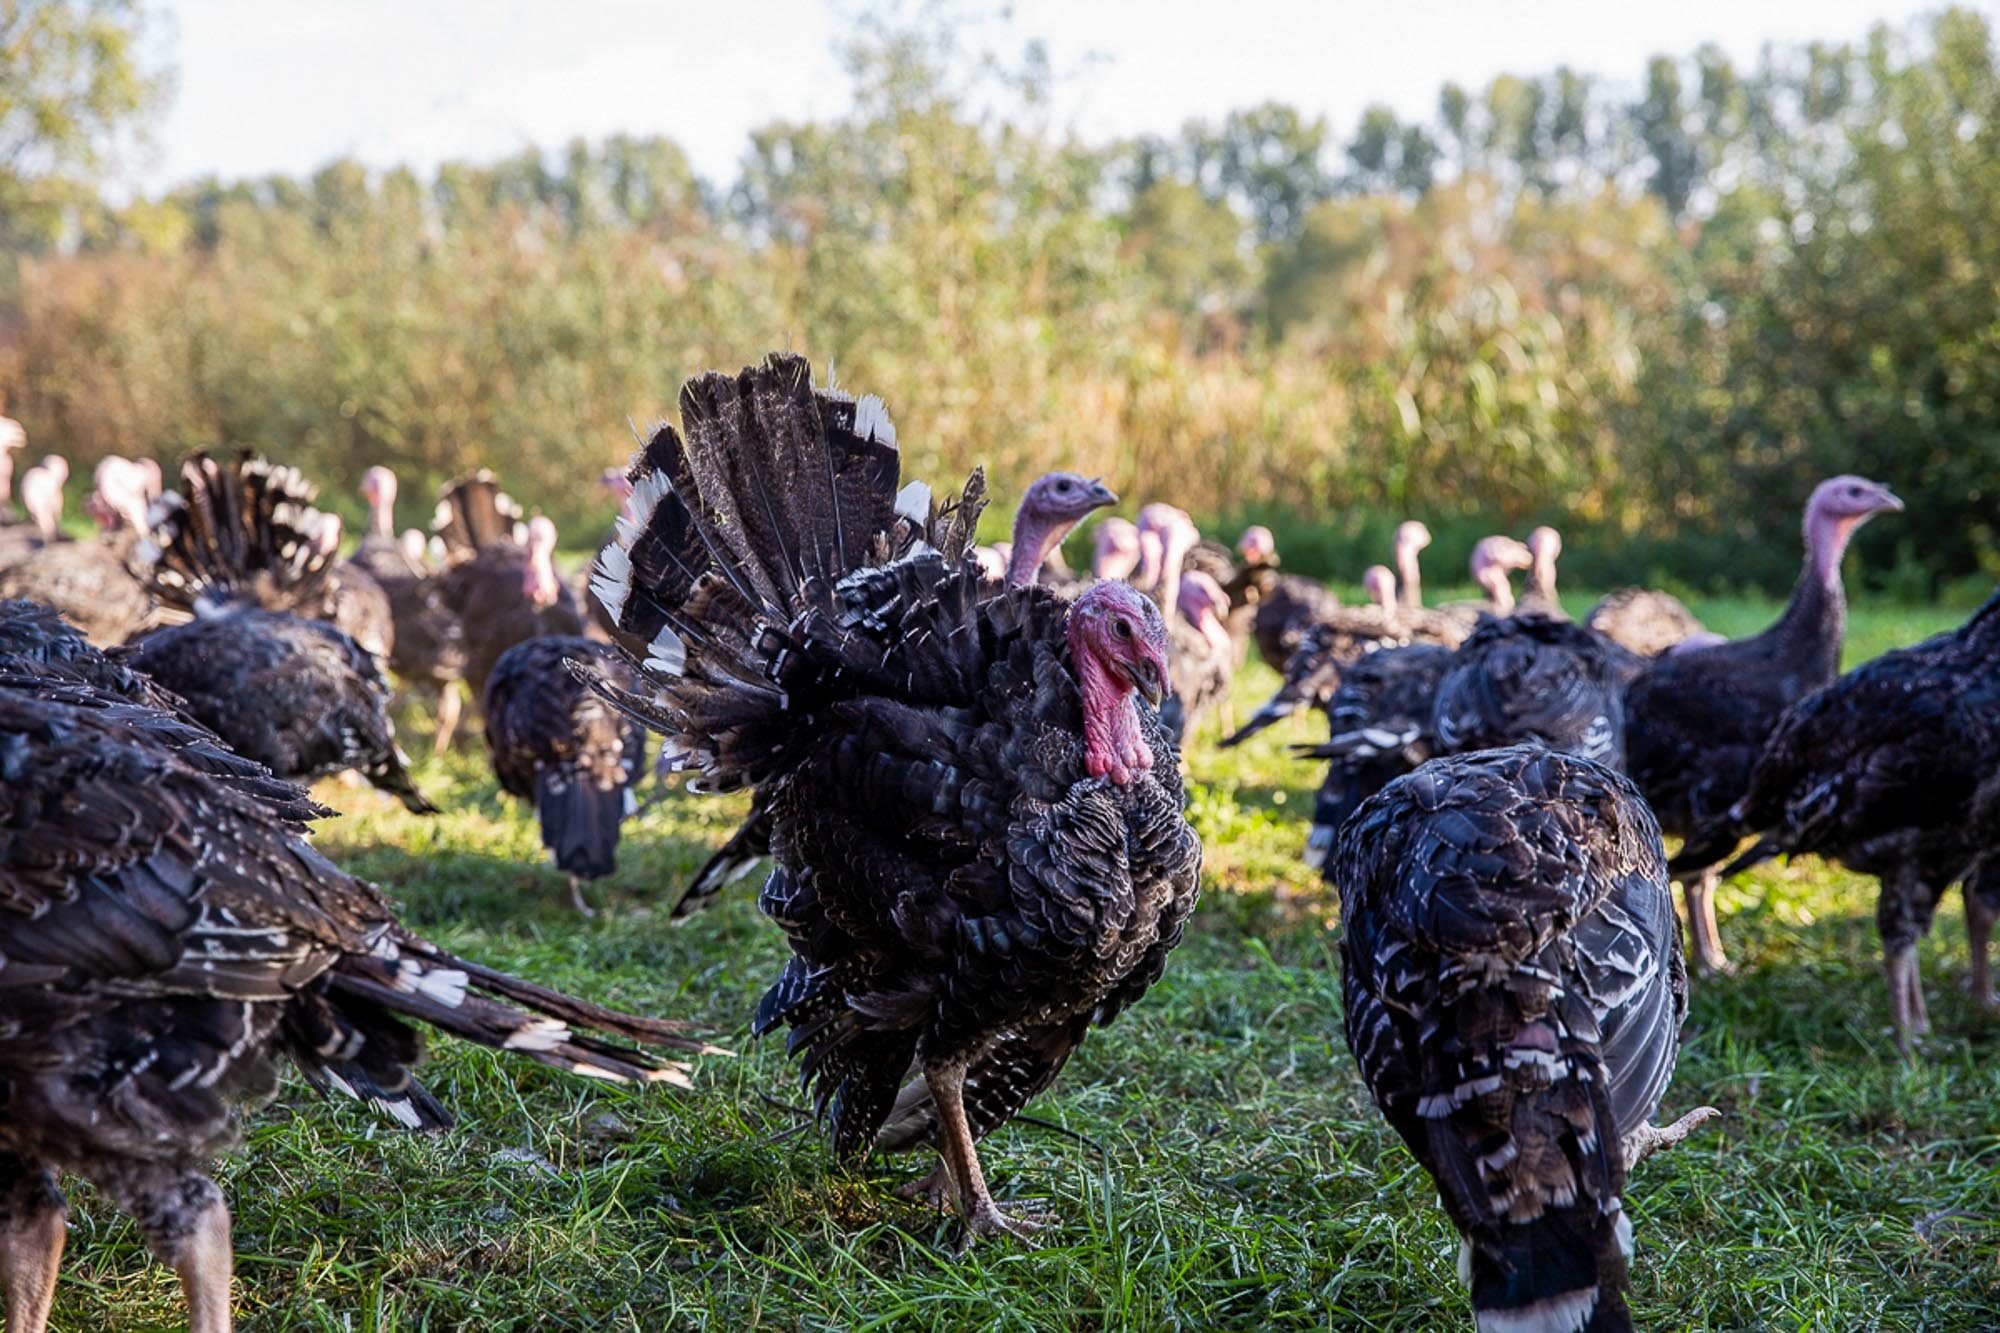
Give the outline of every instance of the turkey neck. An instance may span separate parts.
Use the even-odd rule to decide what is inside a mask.
[[[370,503],[371,510],[369,532],[370,538],[379,538],[392,542],[397,540],[393,517],[394,498],[387,495],[377,495]]]
[[[1144,747],[1130,685],[1119,679],[1094,651],[1071,636],[1071,652],[1076,665],[1083,708],[1086,752],[1094,760],[1114,759],[1130,773],[1133,759]]]
[[[1021,586],[1034,583],[1051,550],[1057,547],[1070,530],[1075,526],[1075,522],[1049,522],[1031,513],[1025,507],[1017,512],[1012,533],[1012,546],[1005,578],[1008,585]]]
[[[1175,532],[1166,542],[1158,599],[1166,625],[1171,629],[1180,618],[1179,603],[1179,587],[1186,556],[1197,540],[1191,533]]]
[[[1529,579],[1529,595],[1557,607],[1555,558],[1537,554],[1531,569]]]
[[[1804,528],[1806,553],[1801,572],[1783,615],[1765,634],[1787,654],[1810,658],[1815,678],[1830,680],[1838,673],[1839,658],[1844,639],[1846,607],[1840,564],[1859,517],[1809,513]]]
[[[1415,546],[1403,545],[1397,551],[1396,556],[1401,604],[1406,610],[1421,610],[1423,605],[1422,597],[1419,554]]]

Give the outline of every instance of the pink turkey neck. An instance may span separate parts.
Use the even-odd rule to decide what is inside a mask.
[[[1013,528],[1011,550],[1005,580],[1010,585],[1021,586],[1033,583],[1049,554],[1075,525],[1075,520],[1050,522],[1024,506],[1017,512]]]
[[[1406,609],[1417,610],[1423,608],[1418,548],[1412,543],[1399,543],[1396,553],[1401,603]]]
[[[393,491],[378,491],[371,501],[370,536],[393,541],[397,540],[393,519],[395,497]]]
[[[1073,618],[1068,630],[1069,647],[1077,669],[1083,708],[1087,771],[1094,777],[1104,777],[1118,785],[1128,785],[1152,766],[1152,753],[1140,732],[1133,687],[1103,661],[1085,637],[1080,624]]]
[[[1841,565],[1852,534],[1865,519],[1865,515],[1827,513],[1815,505],[1807,517],[1804,534],[1815,575],[1823,588],[1830,592],[1841,591]]]

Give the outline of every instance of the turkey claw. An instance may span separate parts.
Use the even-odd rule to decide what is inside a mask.
[[[1621,1150],[1628,1171],[1654,1152],[1680,1144],[1702,1125],[1722,1114],[1717,1108],[1704,1106],[1692,1110],[1667,1126],[1642,1125],[1622,1139]]]
[[[900,1185],[893,1192],[896,1198],[921,1204],[933,1210],[943,1213],[956,1212],[948,1176],[941,1167],[924,1177]]]
[[[966,1220],[955,1247],[955,1254],[962,1257],[977,1240],[1008,1235],[1032,1248],[1036,1245],[1034,1234],[1057,1223],[1057,1219],[1047,1212],[1030,1207],[1017,1214],[1004,1213],[998,1205],[990,1201],[978,1209]]]

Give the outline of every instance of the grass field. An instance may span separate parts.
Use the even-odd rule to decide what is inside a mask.
[[[1192,746],[1193,817],[1208,844],[1204,905],[1164,981],[1130,1014],[1094,1037],[1034,1113],[1068,1132],[1017,1123],[993,1137],[984,1155],[1000,1196],[1047,1201],[1062,1221],[1037,1249],[995,1243],[951,1259],[952,1226],[889,1192],[930,1163],[901,1158],[843,1174],[788,1107],[798,1099],[782,1045],[749,1041],[746,1018],[783,953],[747,882],[685,927],[669,925],[660,904],[729,828],[742,803],[673,793],[629,827],[623,863],[592,922],[574,915],[523,810],[499,798],[479,745],[419,772],[448,815],[420,821],[370,793],[329,785],[319,795],[347,812],[321,839],[345,865],[387,886],[414,925],[458,951],[630,1008],[709,1021],[742,1058],[704,1061],[694,1094],[632,1094],[439,1042],[429,1079],[463,1119],[453,1133],[417,1139],[352,1102],[322,1102],[293,1078],[221,1174],[237,1218],[237,1308],[249,1329],[1125,1329],[1470,1327],[1451,1234],[1427,1179],[1374,1113],[1341,1041],[1335,912],[1326,890],[1299,862],[1317,771],[1289,761],[1284,746],[1313,732],[1279,726],[1237,754]],[[1629,1196],[1637,1231],[1634,1305],[1642,1328],[1980,1329],[2000,1324],[2000,1030],[1967,1002],[1960,902],[1951,894],[1923,954],[1936,1035],[1916,1066],[1902,1065],[1891,1044],[1872,922],[1873,882],[1806,862],[1767,869],[1723,889],[1724,933],[1741,975],[1698,986],[1668,1113],[1710,1102],[1727,1112],[1719,1128],[1640,1167]],[[182,1318],[173,1276],[147,1259],[131,1224],[79,1186],[56,1322],[61,1329],[166,1328]],[[1850,662],[1956,622],[1958,613],[1860,610],[1854,617]],[[1744,633],[1771,618],[1769,603],[1697,606],[1717,629]],[[1275,682],[1258,667],[1238,681],[1239,712]]]

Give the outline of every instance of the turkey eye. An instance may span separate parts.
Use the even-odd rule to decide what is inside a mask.
[[[1113,631],[1116,636],[1122,639],[1129,639],[1132,633],[1130,623],[1124,620],[1116,620],[1113,626]]]

